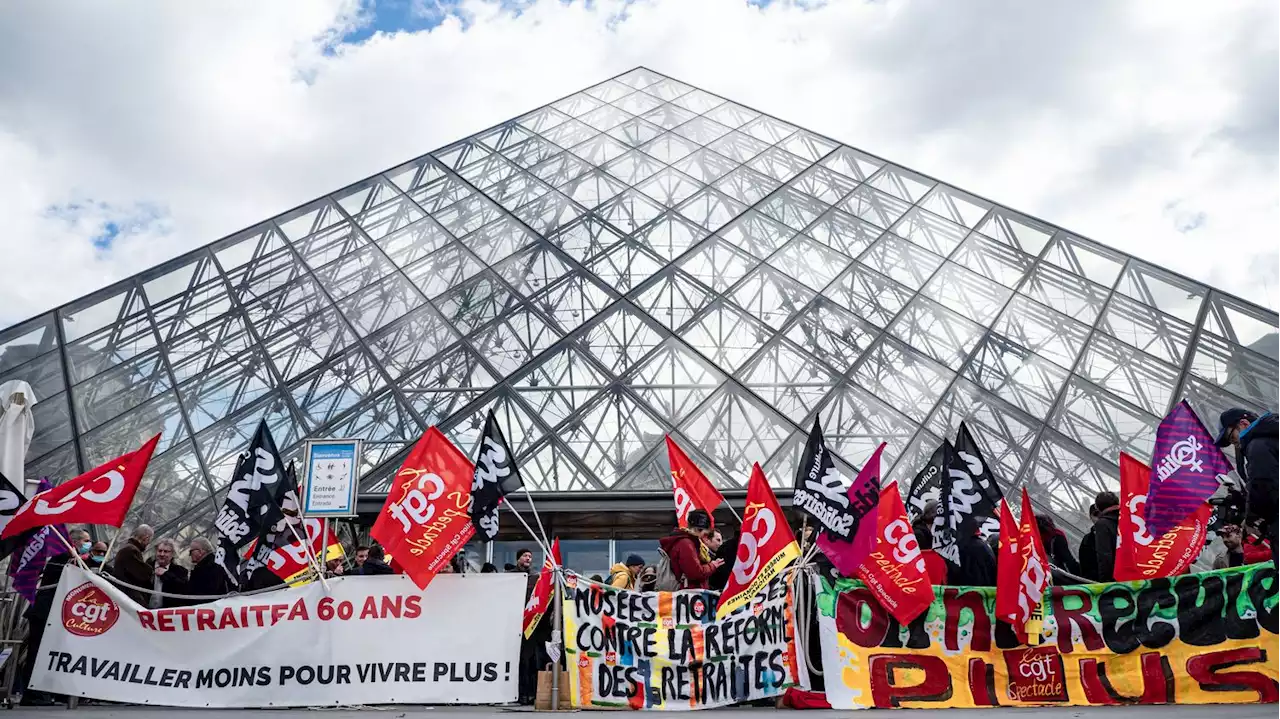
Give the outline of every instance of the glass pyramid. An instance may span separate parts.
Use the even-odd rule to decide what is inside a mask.
[[[1008,492],[1026,484],[1037,504],[1077,528],[1096,490],[1117,487],[1119,451],[1149,460],[1156,424],[1183,395],[1211,425],[1226,406],[1275,407],[1277,396],[1277,314],[866,153],[646,69],[638,68],[300,207],[0,333],[0,380],[26,379],[39,400],[27,476],[65,479],[164,432],[129,522],[151,522],[162,534],[208,532],[236,458],[263,416],[289,457],[299,456],[303,437],[365,438],[362,491],[381,493],[411,444],[433,423],[471,452],[489,408],[496,409],[534,492],[669,491],[663,435],[671,432],[714,481],[728,488],[744,484],[752,462],[761,462],[772,481],[786,487],[815,413],[843,459],[859,466],[882,439],[887,480],[910,479],[942,437],[967,420]]]

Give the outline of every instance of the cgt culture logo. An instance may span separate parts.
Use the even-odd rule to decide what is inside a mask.
[[[114,601],[104,592],[92,583],[87,582],[71,590],[65,597],[62,609],[62,622],[67,631],[76,636],[91,637],[101,635],[110,629],[118,620],[120,612]]]

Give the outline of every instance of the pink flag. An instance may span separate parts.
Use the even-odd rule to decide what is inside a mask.
[[[817,545],[841,574],[847,577],[854,577],[865,560],[875,548],[880,488],[880,458],[886,443],[880,443],[846,492],[849,502],[848,513],[855,518],[855,524],[848,540],[830,537],[828,532],[819,533]]]
[[[1212,437],[1185,399],[1180,401],[1158,427],[1145,512],[1147,528],[1153,537],[1161,537],[1198,509],[1219,487],[1218,476],[1227,474],[1232,468]]]

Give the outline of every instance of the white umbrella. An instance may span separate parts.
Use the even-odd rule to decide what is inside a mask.
[[[0,384],[0,470],[16,487],[22,487],[29,496],[31,489],[23,484],[26,455],[35,430],[35,423],[32,409],[37,400],[29,384],[22,380],[10,380]]]

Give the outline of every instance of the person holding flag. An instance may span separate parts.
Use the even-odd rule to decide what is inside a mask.
[[[701,509],[693,509],[686,514],[686,527],[676,527],[672,534],[659,540],[660,547],[666,556],[677,583],[677,589],[706,589],[709,585],[709,580],[713,573],[722,566],[725,560],[712,558],[704,541],[713,531],[709,513]]]
[[[675,442],[668,434],[666,438],[676,511],[677,526],[681,528],[689,527],[689,513],[695,510],[700,510],[710,518],[717,507],[724,502],[724,497],[712,484],[706,476]],[[710,527],[714,527],[714,522],[712,518]]]
[[[555,568],[562,563],[558,537],[550,546],[550,554],[546,559],[526,603],[523,615],[522,636],[518,682],[518,698],[520,704],[531,705],[535,702],[537,687],[537,674],[550,659],[545,647],[552,637],[551,623],[543,620],[555,597]]]

